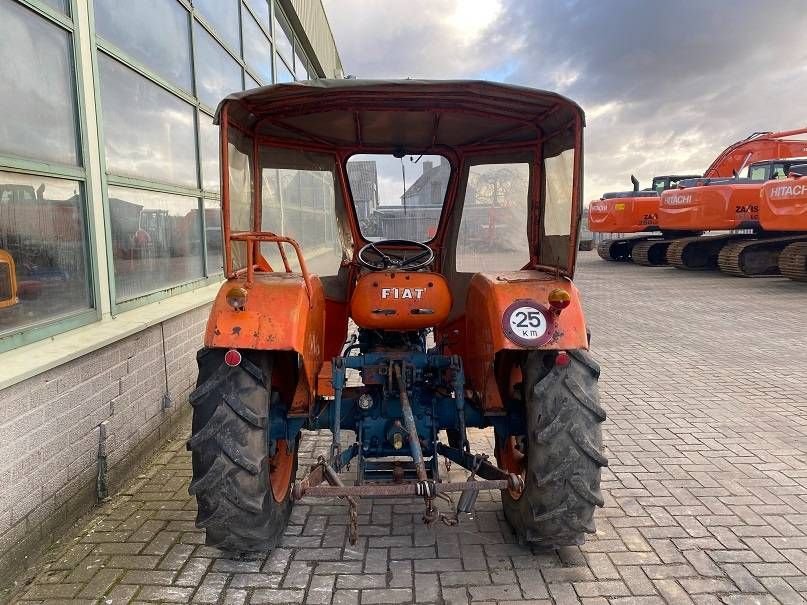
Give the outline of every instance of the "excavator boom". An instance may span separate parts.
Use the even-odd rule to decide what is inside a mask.
[[[753,162],[770,159],[807,156],[807,140],[787,140],[792,137],[807,134],[807,128],[801,128],[787,131],[773,132],[760,132],[754,133],[748,137],[731,145],[718,155],[704,173],[704,178],[725,177],[730,177],[739,172]]]

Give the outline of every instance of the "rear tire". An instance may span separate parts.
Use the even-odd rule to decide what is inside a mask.
[[[586,533],[595,533],[594,516],[595,508],[604,504],[600,489],[601,468],[609,463],[602,453],[601,424],[607,415],[599,403],[598,388],[599,366],[586,351],[570,351],[570,364],[565,367],[552,366],[549,370],[544,364],[545,352],[535,351],[528,354],[522,369],[526,408],[527,434],[520,442],[526,444],[526,452],[503,451],[503,444],[498,444],[497,456],[501,465],[516,458],[523,460],[525,488],[520,495],[506,490],[501,493],[505,516],[522,543],[530,543],[546,548],[582,544]]]
[[[296,475],[298,438],[294,442],[278,441],[276,457],[269,459],[268,425],[269,406],[279,404],[277,394],[271,394],[272,357],[268,354],[245,354],[239,366],[230,367],[223,361],[224,351],[219,349],[202,349],[197,355],[199,374],[197,385],[190,398],[193,409],[192,435],[188,442],[188,448],[192,453],[193,478],[188,493],[196,496],[198,512],[195,526],[206,530],[206,543],[238,556],[270,550],[276,545],[287,525],[292,506],[290,486]]]

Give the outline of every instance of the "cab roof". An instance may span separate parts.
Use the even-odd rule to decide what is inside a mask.
[[[470,80],[318,80],[272,85],[233,94],[222,100],[216,114],[216,124],[226,106],[229,120],[257,135],[341,147],[366,147],[399,149],[409,154],[442,146],[463,147],[544,141],[544,156],[554,155],[574,145],[574,140],[567,133],[579,118],[581,128],[584,120],[583,111],[576,103],[556,93],[512,85]]]

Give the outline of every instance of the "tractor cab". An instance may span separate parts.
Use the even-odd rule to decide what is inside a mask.
[[[502,490],[505,515],[523,540],[550,546],[579,543],[593,528],[593,507],[602,505],[600,489],[602,407],[597,402],[598,367],[587,353],[588,336],[579,295],[572,281],[581,215],[583,111],[572,101],[554,93],[479,81],[416,81],[319,80],[259,88],[229,96],[219,106],[225,282],[213,304],[199,361],[198,387],[190,397],[194,407],[192,449],[198,525],[206,528],[208,544],[242,552],[269,549],[283,532],[293,501],[337,495],[349,502],[352,538],[356,538],[356,497],[415,496],[424,500],[424,522],[457,523],[459,513],[470,512],[479,490]],[[330,429],[332,446],[304,478],[294,481],[301,431]],[[488,428],[494,434],[496,463],[470,451],[466,427]],[[467,482],[441,477],[440,456],[470,471]],[[462,492],[453,512],[439,512],[435,498],[451,492]],[[342,472],[355,460],[356,475],[351,486]]]

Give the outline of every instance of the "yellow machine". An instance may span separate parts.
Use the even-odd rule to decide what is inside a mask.
[[[17,288],[15,266],[12,256],[4,250],[0,249],[0,309],[12,306],[18,303]]]

